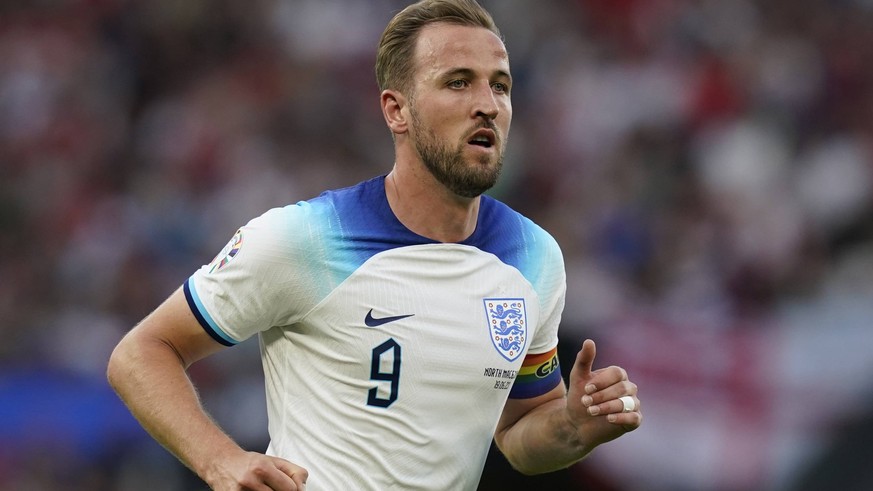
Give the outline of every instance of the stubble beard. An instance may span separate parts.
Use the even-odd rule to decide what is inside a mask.
[[[492,162],[490,156],[480,156],[477,162],[467,163],[462,153],[468,143],[462,142],[454,149],[450,148],[449,144],[439,141],[432,131],[423,125],[415,109],[411,108],[410,112],[415,129],[414,145],[421,159],[434,178],[452,192],[462,197],[473,198],[479,196],[496,184],[502,167],[502,151],[498,150],[496,161]],[[493,125],[487,125],[491,130],[497,131]]]

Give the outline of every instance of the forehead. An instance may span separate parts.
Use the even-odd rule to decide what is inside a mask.
[[[509,72],[509,64],[508,55],[504,44],[499,37],[486,28],[438,22],[424,27],[419,34],[416,44],[415,55],[417,67],[423,69],[422,74],[435,73],[448,69],[465,68]]]

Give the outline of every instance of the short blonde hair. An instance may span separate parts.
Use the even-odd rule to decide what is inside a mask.
[[[379,91],[391,89],[406,93],[411,89],[414,70],[414,53],[418,35],[422,28],[433,23],[440,22],[486,28],[502,39],[501,35],[490,14],[475,0],[422,0],[408,6],[393,17],[382,34],[379,44],[375,68]]]

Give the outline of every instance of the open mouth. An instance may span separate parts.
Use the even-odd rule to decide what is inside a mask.
[[[469,144],[479,146],[485,148],[490,148],[494,146],[494,142],[495,138],[493,132],[489,130],[479,130],[468,142]]]

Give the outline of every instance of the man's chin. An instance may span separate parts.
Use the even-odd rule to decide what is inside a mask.
[[[492,166],[497,165],[501,158],[501,152],[497,151],[497,147],[483,147],[469,144],[464,153],[469,160],[480,164],[486,164]]]
[[[496,185],[499,169],[497,172],[487,176],[482,175],[474,176],[469,176],[465,179],[456,180],[447,187],[460,196],[468,198],[474,198],[483,194]]]

